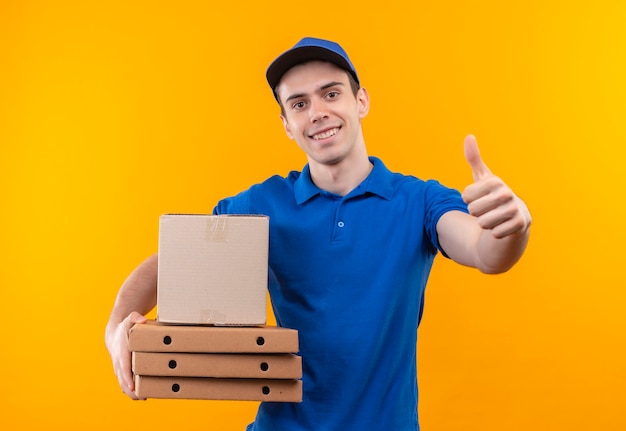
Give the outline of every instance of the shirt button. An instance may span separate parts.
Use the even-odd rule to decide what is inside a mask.
[[[344,222],[343,221],[339,221],[337,225],[340,229],[341,228],[345,226]]]

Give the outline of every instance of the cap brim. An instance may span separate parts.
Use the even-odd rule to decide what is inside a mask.
[[[355,75],[350,64],[340,55],[325,48],[314,46],[302,46],[286,52],[277,58],[268,68],[266,72],[266,78],[273,92],[284,74],[290,69],[295,66],[309,61],[313,61],[317,60],[330,62],[347,71],[358,81],[358,79]]]

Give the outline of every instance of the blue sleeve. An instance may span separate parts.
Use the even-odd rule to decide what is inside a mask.
[[[213,215],[230,214],[247,214],[251,213],[249,208],[250,190],[246,190],[234,196],[220,200],[213,210]]]
[[[425,206],[426,213],[425,220],[425,227],[427,235],[433,247],[438,250],[446,257],[448,257],[440,245],[438,239],[437,228],[437,224],[441,216],[449,211],[457,210],[468,214],[468,208],[463,200],[459,191],[444,186],[434,180],[426,181]]]

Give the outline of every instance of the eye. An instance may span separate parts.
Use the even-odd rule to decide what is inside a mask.
[[[326,98],[331,99],[337,98],[338,97],[340,93],[337,91],[331,91],[326,94]]]
[[[305,102],[303,101],[299,101],[292,104],[292,109],[297,110],[304,108],[305,104]]]

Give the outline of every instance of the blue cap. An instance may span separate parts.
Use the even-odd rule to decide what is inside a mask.
[[[330,62],[345,70],[350,73],[356,82],[360,84],[358,76],[353,65],[344,49],[338,44],[334,42],[310,37],[305,37],[290,49],[279,56],[271,63],[266,72],[266,77],[269,84],[275,95],[275,90],[282,77],[288,70],[297,65],[305,62],[317,60]]]

